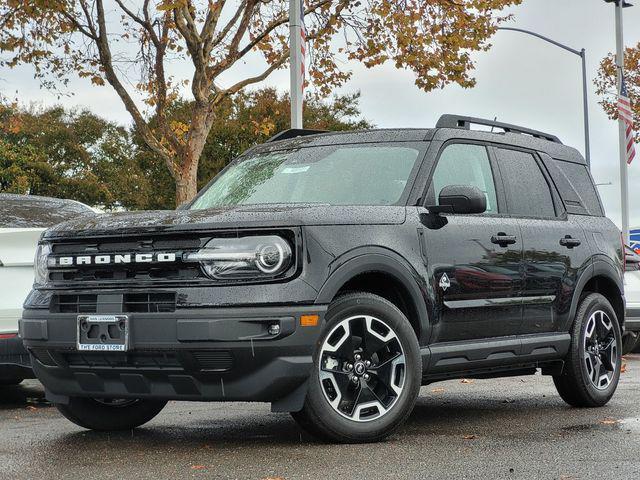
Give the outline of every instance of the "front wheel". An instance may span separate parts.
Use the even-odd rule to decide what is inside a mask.
[[[130,430],[146,423],[159,414],[167,402],[163,401],[132,399],[123,399],[111,400],[75,397],[70,399],[68,404],[56,404],[57,409],[70,421],[84,428],[99,431],[113,431]]]
[[[301,426],[313,434],[326,440],[344,443],[357,443],[378,441],[390,435],[407,419],[413,408],[420,388],[422,369],[420,352],[416,336],[408,320],[398,308],[383,298],[367,293],[354,293],[340,297],[331,304],[327,313],[327,323],[314,356],[314,368],[309,380],[308,392],[302,411],[292,414]]]
[[[616,314],[609,301],[601,294],[593,293],[583,298],[578,307],[572,331],[571,344],[562,375],[554,376],[554,383],[561,397],[569,404],[576,407],[603,407],[611,398],[616,390],[620,376],[622,359],[621,354],[622,347],[621,331]]]

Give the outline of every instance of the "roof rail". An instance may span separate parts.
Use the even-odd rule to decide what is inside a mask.
[[[498,128],[508,133],[526,134],[538,138],[560,144],[562,144],[561,140],[556,136],[539,131],[497,121],[457,115],[446,114],[441,116],[436,125],[436,128],[454,128],[470,130],[472,124],[481,125]]]
[[[301,129],[289,129],[279,133],[267,140],[267,143],[299,137],[329,132],[325,130]]]

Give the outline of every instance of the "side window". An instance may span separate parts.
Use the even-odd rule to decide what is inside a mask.
[[[446,147],[438,160],[428,195],[429,200],[437,203],[440,192],[445,187],[451,185],[466,185],[478,187],[485,195],[487,199],[487,214],[498,214],[498,209],[496,192],[492,170],[487,150],[485,146],[470,144],[453,144]]]
[[[583,204],[590,215],[602,216],[603,213],[599,198],[586,166],[584,165],[567,162],[559,160],[554,160],[563,172],[575,190],[581,198]]]
[[[513,150],[497,149],[498,162],[505,189],[508,213],[517,216],[542,217],[555,217],[556,213],[549,185],[533,155],[523,152]]]

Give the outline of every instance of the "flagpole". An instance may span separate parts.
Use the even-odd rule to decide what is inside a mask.
[[[302,2],[299,0],[290,0],[289,16],[290,34],[290,89],[291,111],[291,129],[303,129],[303,85],[302,70],[303,66],[302,55],[301,23],[302,15]]]
[[[626,126],[622,116],[619,115],[619,134],[620,168],[621,203],[622,225],[622,232],[625,245],[629,245],[629,203],[628,180],[628,168],[626,152],[627,151],[626,138]],[[618,95],[621,92],[624,72],[624,52],[623,29],[623,0],[618,0],[615,2],[616,12],[616,59]]]

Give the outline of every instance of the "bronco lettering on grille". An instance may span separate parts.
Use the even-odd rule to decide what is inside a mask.
[[[120,264],[143,263],[167,263],[176,261],[176,253],[141,253],[137,254],[93,255],[72,256],[58,257],[48,257],[48,267],[64,267],[84,265],[101,265]]]

